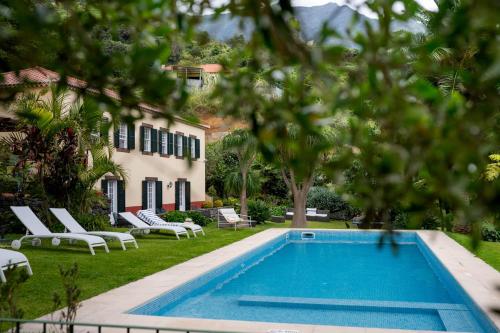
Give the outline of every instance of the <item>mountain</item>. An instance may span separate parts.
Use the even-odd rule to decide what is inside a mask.
[[[300,6],[294,7],[296,17],[300,23],[301,27],[301,33],[304,39],[308,41],[317,39],[324,23],[328,21],[328,26],[337,30],[343,36],[345,36],[347,29],[351,27],[352,20],[355,15],[359,15],[359,19],[352,28],[355,31],[363,31],[365,22],[376,23],[377,20],[368,17],[347,6],[342,6],[332,3],[319,6],[305,7]],[[248,40],[254,28],[253,22],[248,19],[242,20],[229,14],[221,14],[218,18],[213,15],[207,15],[203,16],[203,20],[199,27],[199,30],[208,32],[211,37],[217,40],[225,41],[236,35],[242,35]],[[416,32],[423,31],[422,25],[416,21],[407,23],[402,22],[398,22],[393,25],[393,30],[406,30]],[[345,40],[341,40],[340,43],[346,45],[352,44]]]

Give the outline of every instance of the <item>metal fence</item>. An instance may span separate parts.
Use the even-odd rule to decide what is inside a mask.
[[[237,333],[233,331],[198,329],[159,327],[112,324],[103,324],[76,322],[68,323],[59,321],[43,320],[28,320],[8,318],[0,318],[0,332],[23,333],[75,333],[80,332],[84,333],[89,332],[89,333],[118,332],[129,333],[141,331],[142,332],[153,332],[157,333],[164,332],[170,332],[175,333],[179,332],[188,333]]]

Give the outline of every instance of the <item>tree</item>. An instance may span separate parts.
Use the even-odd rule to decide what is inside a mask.
[[[59,92],[52,86],[50,92],[43,90],[38,94],[25,94],[16,105],[16,115],[19,121],[19,131],[12,134],[4,139],[4,143],[9,145],[13,153],[18,156],[18,161],[14,171],[18,172],[27,169],[35,174],[35,182],[39,187],[46,211],[53,199],[59,204],[79,212],[86,212],[90,209],[88,201],[90,193],[97,181],[108,172],[125,179],[126,175],[123,169],[111,160],[110,155],[112,148],[106,136],[96,140],[96,134],[102,131],[102,111],[97,108],[93,108],[91,101],[74,100],[75,96],[66,91]],[[21,190],[26,188],[21,185]]]
[[[283,145],[278,146],[277,151],[277,157],[282,174],[284,180],[291,192],[293,197],[293,205],[294,213],[291,227],[298,228],[306,227],[306,205],[307,195],[313,183],[315,173],[319,167],[322,155],[326,153],[331,148],[332,144],[331,138],[329,137],[330,129],[326,128],[320,129],[315,135],[305,135],[301,132],[299,127],[292,124],[286,128],[286,142],[296,142],[295,146]],[[300,164],[296,162],[300,159],[306,159],[306,164]]]
[[[241,178],[240,194],[240,211],[241,215],[248,215],[247,197],[248,185],[248,177],[250,169],[256,157],[257,151],[257,141],[253,135],[248,130],[238,129],[227,135],[223,139],[223,146],[226,151],[234,153],[237,156],[239,169],[239,174]],[[237,184],[237,181],[232,183]]]

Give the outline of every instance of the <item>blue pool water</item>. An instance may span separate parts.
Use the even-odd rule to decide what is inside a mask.
[[[272,241],[267,244],[135,309],[129,312],[136,314],[163,316],[314,324],[323,325],[350,326],[468,332],[495,332],[493,326],[414,232],[399,235],[396,251],[388,244],[378,246],[381,234],[377,233],[343,232],[314,232],[314,239],[303,240],[301,231],[293,231]]]

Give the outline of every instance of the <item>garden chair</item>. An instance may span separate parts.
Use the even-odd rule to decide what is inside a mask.
[[[239,227],[252,227],[252,223],[256,221],[252,221],[250,216],[246,215],[237,214],[233,208],[219,208],[217,217],[218,223],[218,228],[225,227],[234,227],[235,231]]]
[[[4,283],[7,281],[4,271],[8,269],[13,266],[19,267],[22,266],[26,267],[26,269],[29,275],[33,275],[29,262],[25,255],[19,252],[5,249],[0,249],[0,281]]]
[[[27,239],[32,239],[32,245],[37,246],[41,244],[41,238],[52,238],[52,246],[58,246],[61,239],[66,239],[70,241],[83,241],[87,244],[92,255],[95,255],[94,247],[98,247],[103,246],[106,252],[110,252],[104,239],[100,237],[91,235],[70,233],[52,233],[38,218],[28,206],[11,206],[10,208],[27,229],[27,234],[18,240],[14,240],[11,245],[13,249],[17,250],[21,248],[22,242]]]
[[[203,228],[199,225],[193,223],[179,222],[168,222],[164,220],[150,210],[140,210],[136,213],[138,217],[148,224],[152,226],[171,226],[182,227],[186,229],[191,231],[195,237],[197,237],[196,233],[201,233],[205,235]]]
[[[126,249],[125,243],[133,243],[136,248],[139,248],[135,239],[131,234],[127,233],[114,232],[102,231],[92,231],[88,232],[77,222],[65,208],[50,208],[50,210],[55,217],[62,223],[69,232],[79,234],[85,234],[99,236],[105,238],[115,239],[119,241],[121,246],[123,250],[127,250]]]
[[[157,226],[153,226],[146,223],[137,217],[137,216],[130,212],[122,212],[118,214],[129,223],[134,227],[129,230],[130,233],[137,231],[142,232],[148,234],[151,230],[162,231],[171,231],[175,233],[177,239],[180,239],[179,235],[185,235],[190,238],[188,233],[186,229],[182,227],[161,225]]]

